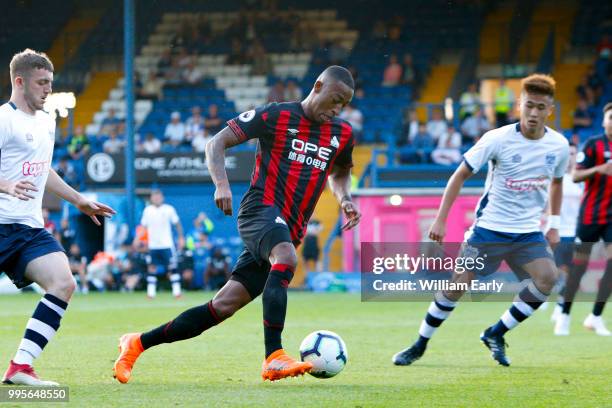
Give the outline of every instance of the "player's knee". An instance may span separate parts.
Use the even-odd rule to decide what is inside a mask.
[[[212,305],[219,319],[224,320],[230,317],[246,304],[245,302],[237,298],[230,298],[223,297],[219,298],[214,298]]]
[[[288,243],[283,243],[276,246],[273,251],[272,256],[274,264],[280,264],[287,265],[293,269],[297,268],[297,261],[298,263],[297,255],[295,249],[292,244]]]
[[[545,293],[550,293],[550,292],[556,283],[558,279],[559,274],[556,268],[552,268],[545,271],[533,279],[534,283],[538,289]]]
[[[67,275],[54,279],[46,290],[50,293],[64,300],[69,300],[76,289],[76,283],[72,275]]]

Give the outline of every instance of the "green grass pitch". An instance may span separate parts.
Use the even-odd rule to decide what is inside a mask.
[[[573,313],[572,336],[562,338],[553,336],[549,310],[539,312],[507,336],[512,366],[508,368],[498,366],[478,339],[479,332],[498,319],[508,303],[462,303],[431,341],[427,354],[412,367],[394,367],[390,356],[414,340],[418,327],[427,307],[427,303],[362,303],[358,295],[291,292],[283,345],[294,356],[303,337],[313,330],[326,329],[338,332],[347,344],[349,358],[347,368],[335,378],[322,380],[309,376],[263,384],[260,376],[263,348],[261,301],[257,300],[226,322],[197,338],[151,349],[140,357],[129,384],[120,384],[112,378],[112,364],[117,355],[117,340],[121,333],[146,330],[169,320],[186,308],[203,303],[210,298],[211,293],[188,293],[183,300],[173,300],[168,293],[160,293],[155,301],[146,300],[142,293],[76,295],[70,305],[60,331],[37,362],[36,367],[41,377],[55,380],[70,387],[70,405],[88,407],[257,406],[369,407],[462,406],[494,407],[517,406],[523,407],[612,406],[612,338],[599,337],[581,328],[581,322],[591,307],[587,303],[576,303]],[[20,340],[25,324],[38,300],[39,295],[0,296],[0,355],[6,365]]]

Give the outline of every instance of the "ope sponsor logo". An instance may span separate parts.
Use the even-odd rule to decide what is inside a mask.
[[[28,162],[24,162],[22,166],[22,174],[25,176],[32,176],[36,177],[42,174],[49,172],[49,162],[34,162],[32,163]]]
[[[541,177],[521,180],[506,179],[506,184],[505,184],[507,188],[515,191],[528,192],[537,190],[542,189],[546,189],[549,181],[547,177],[543,176],[539,176]]]
[[[326,161],[330,160],[332,149],[325,147],[320,147],[315,144],[308,142],[303,141],[299,139],[292,139],[292,149],[298,153],[307,154],[312,153],[316,153],[318,157]]]

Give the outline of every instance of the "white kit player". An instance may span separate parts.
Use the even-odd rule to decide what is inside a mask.
[[[75,282],[64,250],[51,234],[44,229],[42,213],[42,200],[44,192],[50,192],[68,201],[84,213],[90,216],[94,223],[101,225],[96,216],[110,216],[116,212],[110,207],[87,199],[64,182],[51,167],[55,134],[55,122],[43,109],[46,98],[52,91],[53,65],[45,54],[27,49],[13,56],[10,65],[10,73],[12,88],[10,101],[0,107],[0,270],[6,273],[17,287],[21,288],[35,282],[45,290],[45,294],[38,304],[27,324],[24,336],[3,378],[3,383],[8,384],[39,386],[54,386],[57,382],[40,380],[32,367],[33,363],[60,327],[60,323],[75,288]]]
[[[509,366],[510,362],[505,353],[506,343],[503,335],[530,316],[545,301],[557,279],[557,271],[547,239],[553,246],[559,242],[559,218],[562,194],[562,177],[566,171],[570,148],[564,136],[545,126],[546,119],[553,111],[555,80],[548,75],[532,75],[523,79],[520,103],[520,122],[489,131],[465,154],[464,161],[449,180],[436,218],[428,234],[431,239],[441,243],[445,235],[448,214],[465,181],[488,163],[489,171],[484,194],[478,204],[475,223],[467,235],[464,248],[468,256],[485,258],[483,270],[453,273],[453,282],[470,283],[477,274],[485,276],[496,271],[504,259],[512,269],[530,275],[531,281],[515,298],[511,307],[503,314],[498,322],[485,330],[479,337],[500,365]],[[464,292],[457,290],[437,292],[419,329],[419,338],[412,346],[394,355],[393,363],[397,365],[410,365],[424,354],[428,342],[436,330],[451,313]],[[552,214],[546,240],[540,229],[540,219],[549,200]]]
[[[181,278],[177,268],[177,260],[173,237],[172,226],[176,227],[178,238],[178,250],[182,251],[184,247],[184,235],[180,220],[173,206],[164,203],[163,193],[159,190],[153,190],[150,196],[151,203],[144,210],[140,224],[147,229],[149,254],[147,258],[148,269],[147,280],[147,296],[152,299],[156,296],[158,276],[168,274],[171,283],[173,296],[177,298],[181,297]]]

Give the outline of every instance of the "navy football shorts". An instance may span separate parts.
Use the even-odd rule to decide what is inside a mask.
[[[33,228],[29,226],[21,224],[0,224],[0,271],[4,271],[18,288],[22,288],[32,283],[25,276],[25,271],[29,262],[42,256],[55,252],[65,252],[63,248],[53,236],[43,228]]]
[[[553,254],[551,249],[546,240],[541,232],[521,233],[510,233],[494,231],[476,226],[472,230],[466,241],[466,245],[470,257],[484,257],[484,267],[480,270],[477,269],[472,272],[484,276],[489,275],[497,271],[501,264],[505,260],[521,280],[526,277],[523,268],[524,265],[536,259],[545,258],[553,259]]]

